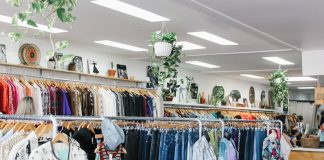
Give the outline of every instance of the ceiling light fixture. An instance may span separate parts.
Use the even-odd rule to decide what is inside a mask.
[[[241,76],[255,79],[264,79],[264,77],[254,75],[248,74],[240,74]]]
[[[25,22],[20,22],[22,21],[18,20],[18,24],[19,26],[33,29],[47,32],[52,33],[61,33],[68,32],[68,31],[56,28],[53,28],[49,29],[48,26],[40,24],[37,24],[37,27],[33,27],[29,25]],[[0,15],[0,22],[2,22],[10,24],[12,23],[12,17],[7,16],[3,15]]]
[[[316,81],[317,79],[310,77],[287,77],[287,81],[291,82],[306,81]]]
[[[239,44],[234,42],[223,38],[210,33],[203,31],[199,31],[201,32],[189,32],[187,33],[193,36],[197,36],[196,37],[204,39],[221,45],[237,45]]]
[[[137,52],[147,51],[147,49],[137,47],[121,43],[108,40],[103,40],[99,41],[93,41],[96,43],[105,45],[118,48],[132,51]]]
[[[199,66],[209,68],[219,68],[221,67],[216,65],[205,63],[206,62],[194,61],[186,61],[186,63]]]
[[[286,60],[279,57],[263,57],[263,59],[276,63],[282,65],[293,65],[295,64],[291,62]]]
[[[183,50],[195,50],[199,49],[203,49],[207,48],[196,44],[185,41],[180,41],[182,42],[176,42],[177,46],[180,45],[184,46],[183,47],[182,51]]]
[[[287,85],[289,85],[293,83],[289,83],[288,81]]]
[[[146,10],[140,8],[118,0],[95,0],[90,2],[111,9],[121,12],[125,14],[149,21],[152,22],[169,21],[170,19],[161,16]]]
[[[299,89],[304,89],[302,90],[311,89],[315,89],[315,87],[296,87]]]

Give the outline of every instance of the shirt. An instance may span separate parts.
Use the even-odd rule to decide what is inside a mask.
[[[87,160],[87,154],[80,148],[74,143],[69,140],[69,145],[67,145],[63,143],[58,143],[52,144],[51,141],[48,142],[33,150],[30,156],[29,155],[29,160],[41,160],[45,159],[56,160]]]
[[[28,137],[24,139],[12,147],[12,149],[9,154],[8,159],[9,160],[24,160],[28,159],[29,156],[32,150],[36,149],[38,146],[38,138],[35,133],[36,132],[31,132],[28,136]]]
[[[215,160],[217,159],[212,146],[213,145],[209,144],[205,137],[206,136],[202,136],[198,141],[197,140],[193,147],[193,160],[199,160],[197,159],[204,160]],[[230,160],[229,158],[228,160]]]
[[[7,160],[10,152],[12,149],[14,145],[15,145],[26,137],[28,134],[24,132],[17,132],[14,134],[8,139],[2,142],[0,145],[1,150],[0,151],[0,160]]]

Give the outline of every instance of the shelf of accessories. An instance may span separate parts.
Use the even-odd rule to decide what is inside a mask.
[[[42,74],[44,72],[42,71],[56,72],[61,73],[65,73],[77,75],[79,76],[79,80],[83,79],[82,78],[82,76],[98,78],[103,78],[109,80],[120,81],[124,82],[137,83],[150,83],[146,81],[134,80],[126,79],[111,77],[101,75],[97,75],[85,73],[78,72],[65,70],[56,69],[52,69],[36,66],[31,66],[19,64],[18,64],[0,63],[0,68],[2,68],[2,66],[9,67],[11,67],[23,69],[32,69],[39,70],[40,74],[39,78],[44,78]],[[9,69],[9,71],[4,72],[6,73],[0,72],[3,74],[9,73],[8,74],[13,73],[10,71],[12,69]]]
[[[238,111],[255,112],[273,113],[277,112],[275,110],[269,109],[250,108],[244,107],[225,106],[216,106],[205,104],[198,104],[182,103],[168,102],[164,102],[164,108],[170,108],[193,109],[211,109],[228,110]]]

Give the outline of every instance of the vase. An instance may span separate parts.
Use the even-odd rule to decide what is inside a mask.
[[[167,96],[166,95],[165,100],[171,102],[173,101],[173,97],[171,96]]]
[[[163,42],[156,42],[154,45],[154,51],[156,56],[159,57],[166,57],[170,55],[172,50],[172,45],[171,43]]]
[[[108,77],[115,77],[116,71],[117,70],[108,70]]]

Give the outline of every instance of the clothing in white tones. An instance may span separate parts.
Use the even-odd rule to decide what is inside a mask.
[[[13,129],[12,129],[8,131],[5,135],[0,138],[0,144],[4,141],[10,138],[13,134]]]
[[[15,81],[14,80],[14,84],[16,87],[18,95],[17,100],[18,98],[18,106],[20,102],[25,96],[25,93],[22,85],[19,83]]]
[[[30,156],[29,155],[29,160],[41,160],[45,159],[56,160],[66,160],[64,159],[59,159],[58,157],[62,158],[64,155],[68,155],[65,157],[68,157],[69,160],[87,160],[87,156],[86,152],[73,143],[69,143],[69,145],[67,145],[63,143],[56,143],[52,145],[51,141],[48,142],[33,150]],[[57,153],[58,150],[61,153]]]
[[[8,139],[2,142],[0,145],[1,150],[0,151],[0,160],[7,160],[10,152],[12,149],[14,145],[15,145],[22,140],[27,137],[28,133],[24,132],[17,132],[15,133]]]
[[[109,115],[108,114],[108,98],[106,90],[102,88],[100,88],[99,91],[100,95],[99,98],[100,96],[99,100],[101,111],[101,116]]]
[[[41,95],[41,91],[39,86],[35,84],[33,84],[31,90],[32,88],[32,96],[34,104],[36,115],[43,115],[42,99]]]
[[[32,150],[36,149],[39,145],[38,144],[38,138],[33,130],[32,132],[30,132],[28,136],[24,139],[18,143],[13,146],[12,149],[9,154],[8,159],[9,160],[27,160],[29,156],[29,154]]]
[[[295,128],[296,129],[301,133],[303,133],[303,132],[305,128],[305,126],[303,122],[297,122]]]
[[[214,151],[213,146],[206,140],[205,136],[200,137],[195,143],[193,147],[193,160],[217,160],[217,158]]]
[[[160,96],[156,96],[154,99],[156,100],[156,107],[157,113],[157,117],[164,117],[164,110],[162,98]]]
[[[284,160],[288,160],[288,159],[291,149],[290,143],[288,143],[287,138],[289,139],[290,138],[285,136],[287,135],[283,135],[282,137],[281,135],[280,144],[281,145],[280,148],[281,157],[285,158],[284,159]]]
[[[3,133],[1,129],[0,131],[0,138],[4,137],[3,136]]]
[[[109,112],[107,116],[117,116],[117,111],[116,107],[117,109],[116,102],[116,97],[114,93],[110,90],[107,90],[107,95],[109,96],[108,103],[108,112]]]

